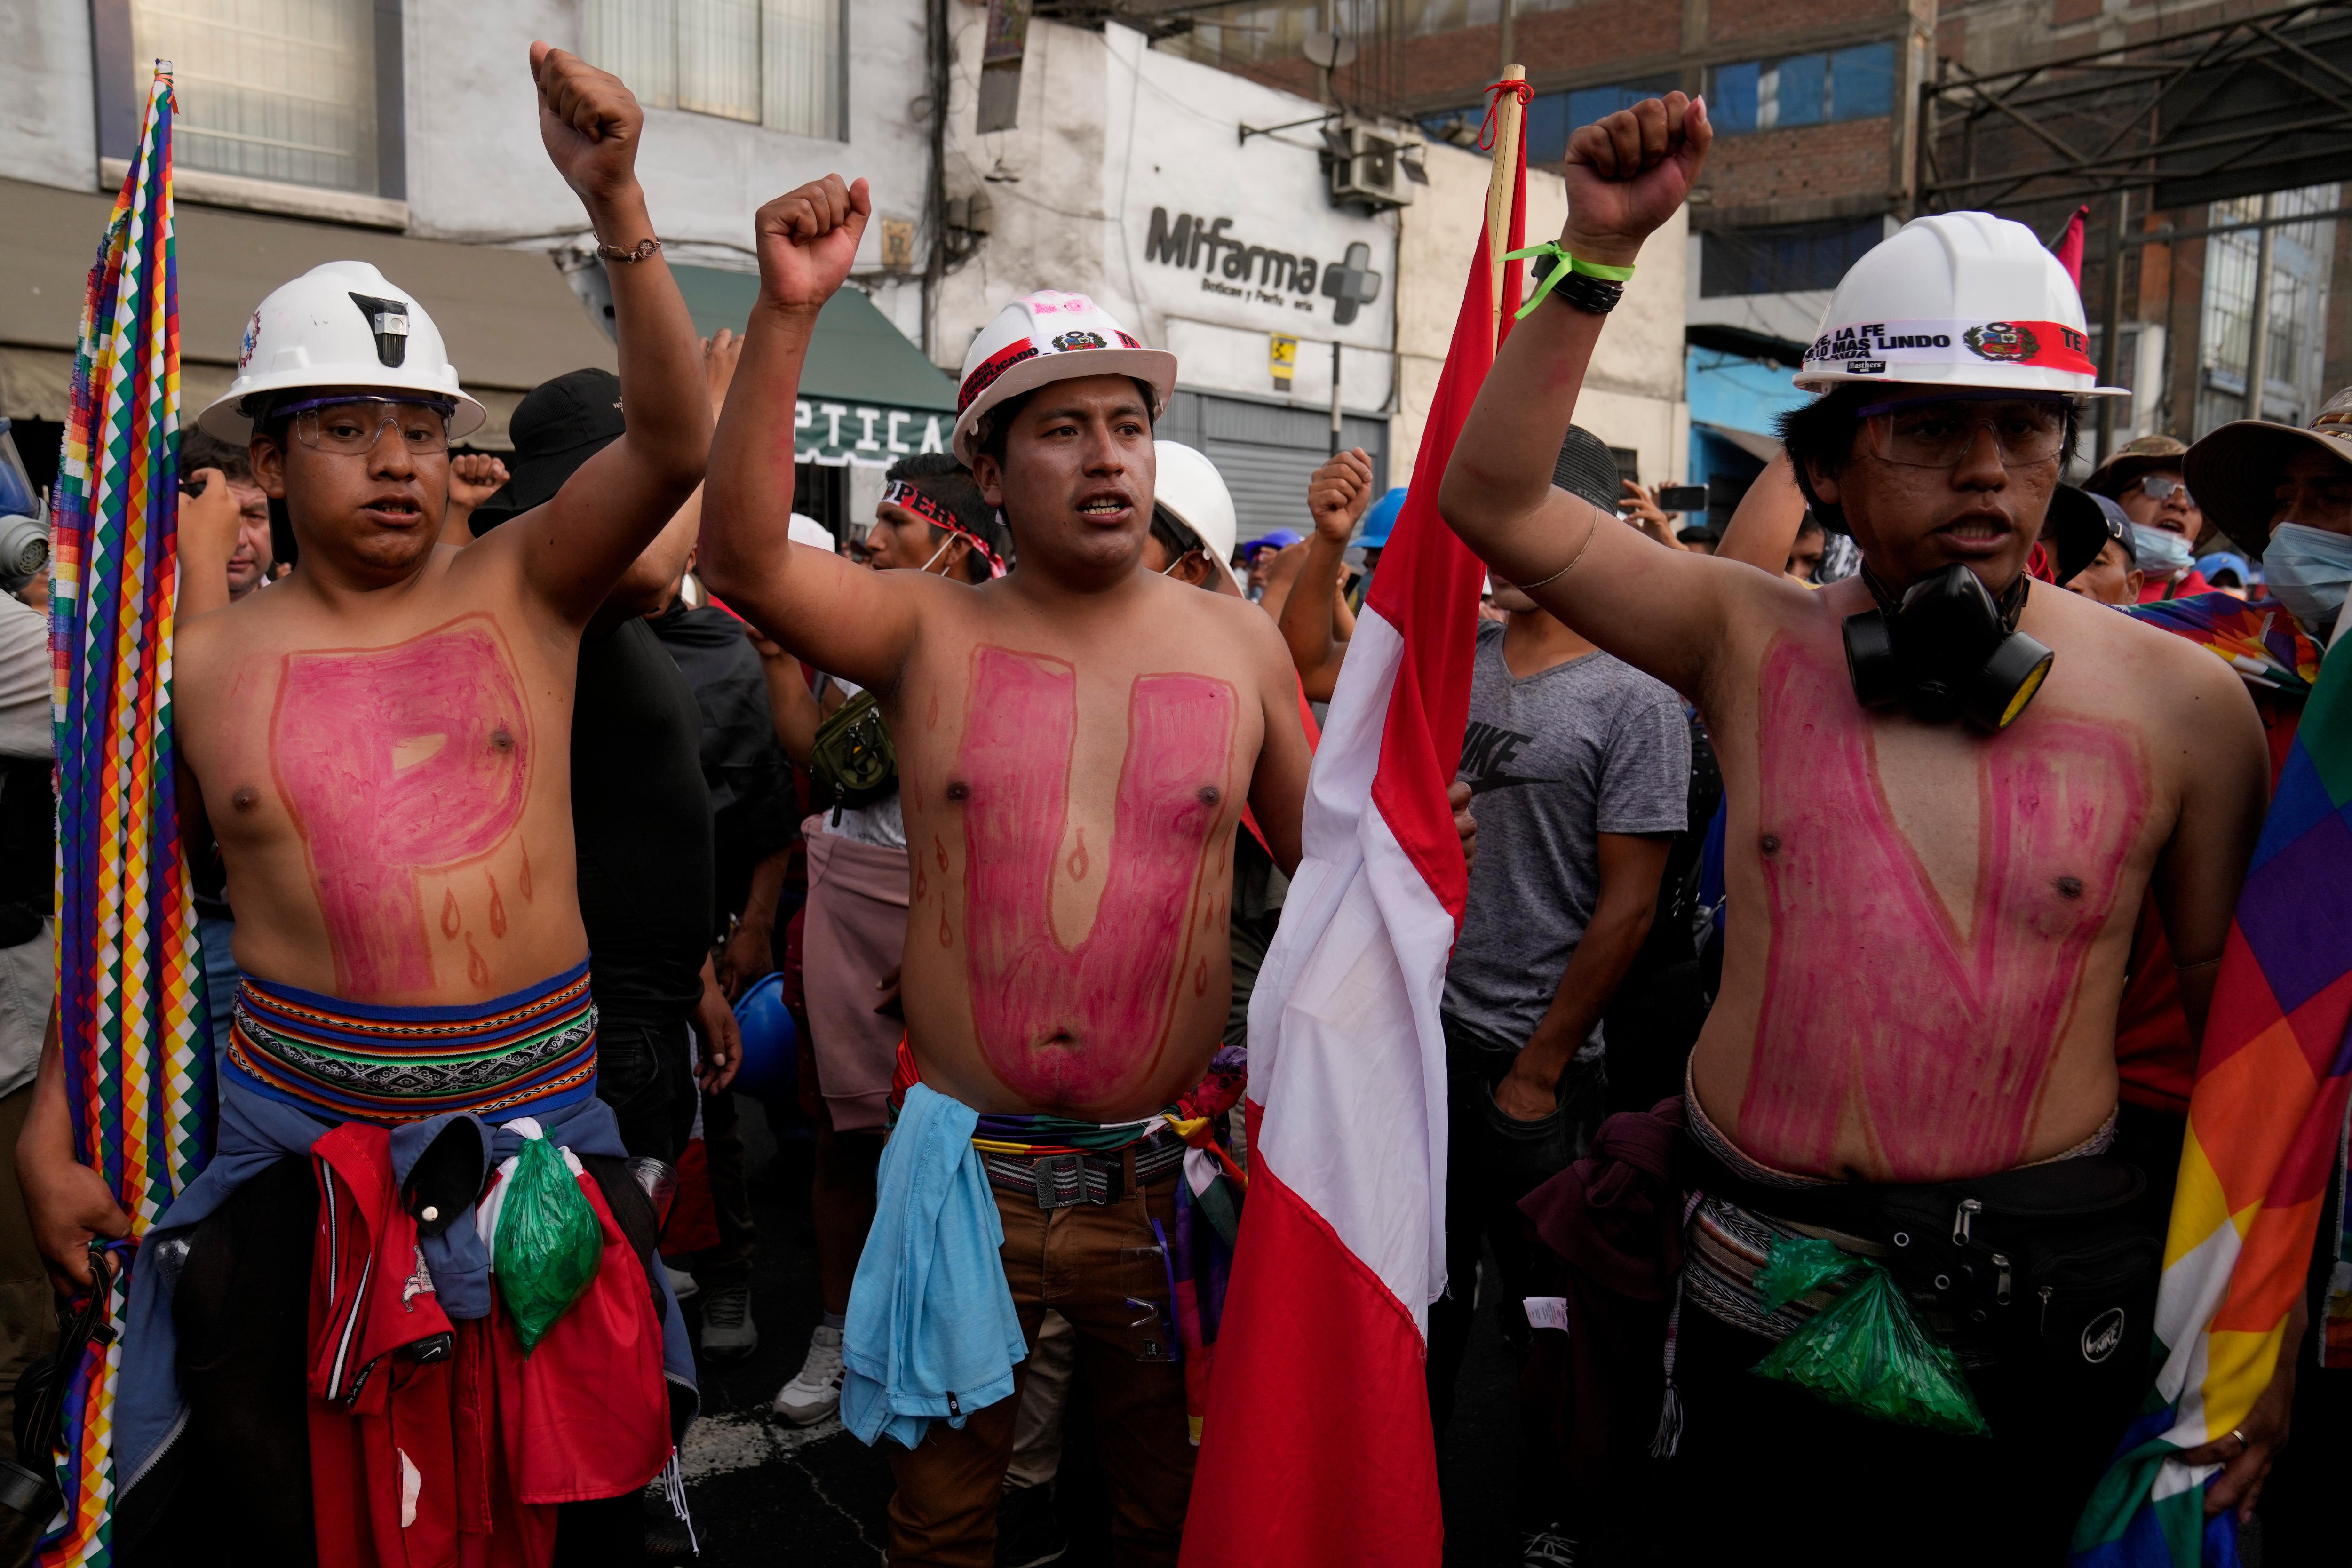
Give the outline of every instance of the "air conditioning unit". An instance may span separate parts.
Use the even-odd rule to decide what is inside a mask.
[[[1364,203],[1374,206],[1391,207],[1410,205],[1413,199],[1412,184],[1427,182],[1418,164],[1423,150],[1421,141],[1381,127],[1344,123],[1329,141],[1345,143],[1346,156],[1334,155],[1331,161],[1331,194],[1334,201]]]

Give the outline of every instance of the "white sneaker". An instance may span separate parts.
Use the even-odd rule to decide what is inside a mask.
[[[836,1413],[840,1399],[840,1385],[844,1377],[841,1330],[821,1325],[814,1330],[807,1357],[800,1372],[780,1391],[772,1406],[776,1414],[799,1426],[812,1426]]]
[[[664,1261],[662,1265],[668,1277],[675,1298],[681,1304],[694,1298],[699,1291],[698,1284],[689,1272],[674,1267]]]

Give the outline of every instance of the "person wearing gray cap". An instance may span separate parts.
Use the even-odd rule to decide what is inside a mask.
[[[2352,386],[2333,395],[2306,427],[2299,428],[2257,420],[2235,421],[2210,433],[2188,450],[2185,473],[2221,530],[2250,555],[2261,558],[2271,596],[2287,609],[2313,639],[2325,646],[2333,635],[2352,576]]]
[[[2049,522],[2055,558],[2055,580],[2059,585],[2095,601],[2120,607],[2141,603],[2146,574],[2138,563],[2136,529],[2123,507],[2105,495],[2062,485],[2053,494]]]

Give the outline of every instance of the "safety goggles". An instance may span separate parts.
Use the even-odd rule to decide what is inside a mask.
[[[2140,477],[2138,487],[2148,498],[2160,503],[2168,500],[2177,493],[2184,506],[2195,508],[2197,504],[2183,480],[2153,474]]]
[[[1979,429],[1991,432],[1999,461],[2005,468],[2027,467],[2056,459],[2063,448],[2071,407],[2063,401],[2030,399],[1925,398],[1872,404],[1856,412],[1866,431],[1870,451],[1882,460],[1905,466],[1946,469],[1961,464],[1974,447]]]
[[[448,420],[456,405],[446,400],[415,400],[373,398],[317,400],[272,410],[274,416],[292,414],[291,427],[295,438],[312,449],[340,455],[363,455],[375,449],[388,429],[396,432],[406,450],[414,455],[445,454],[448,447]]]

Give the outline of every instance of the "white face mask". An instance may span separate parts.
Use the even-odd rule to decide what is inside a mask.
[[[2184,536],[2166,530],[2135,523],[2133,530],[2137,563],[2151,581],[2169,582],[2182,574],[2190,565],[2193,559],[2189,542]]]
[[[2276,524],[2262,560],[2271,595],[2278,600],[2315,640],[2326,642],[2335,628],[2347,599],[2347,585],[2352,585],[2352,537],[2293,522]]]

